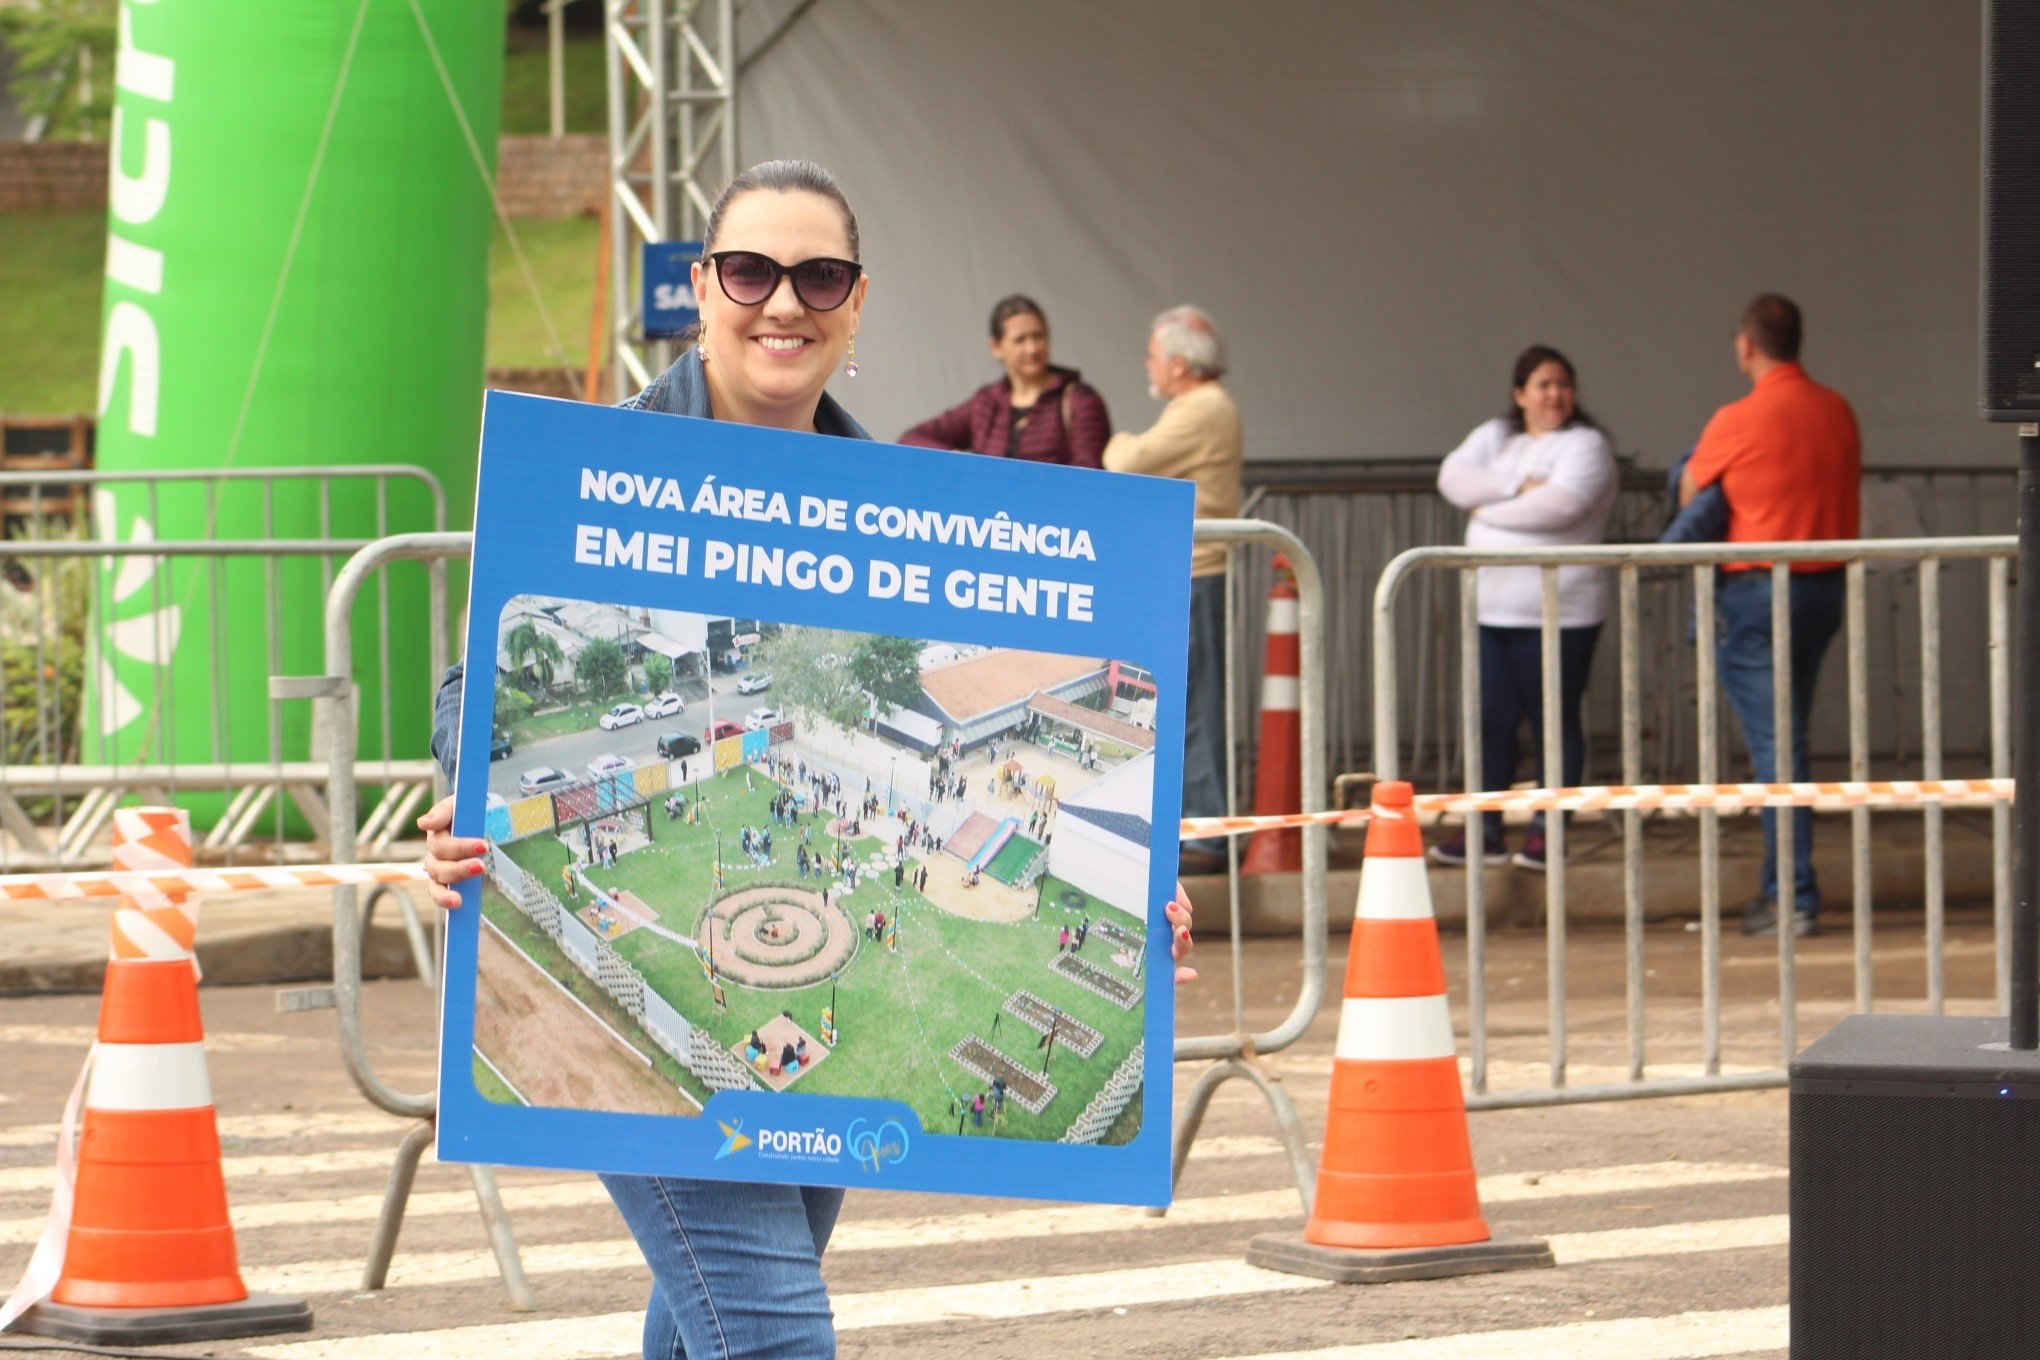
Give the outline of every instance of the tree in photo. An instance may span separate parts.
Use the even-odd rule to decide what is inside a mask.
[[[529,717],[534,706],[531,696],[505,679],[498,678],[495,691],[494,720],[496,726],[506,729],[512,728]]]
[[[854,645],[849,655],[847,667],[855,684],[876,703],[878,713],[910,707],[920,694],[920,643],[913,639],[882,635],[863,635]]]
[[[627,684],[627,664],[621,648],[614,642],[597,638],[585,644],[575,656],[576,674],[591,693],[599,698],[606,698],[625,689]]]
[[[657,652],[648,652],[645,658],[643,667],[647,685],[651,692],[657,693],[670,689],[674,678],[674,664],[671,658]]]
[[[15,101],[30,122],[29,138],[104,140],[108,134],[115,62],[117,0],[0,0],[0,43],[14,56],[10,81]]]
[[[512,670],[522,676],[535,693],[542,694],[552,688],[558,667],[564,662],[564,654],[556,639],[539,628],[533,620],[526,618],[512,628],[504,639],[504,647],[510,660]]]
[[[846,659],[861,635],[849,631],[812,628],[789,628],[760,646],[761,660],[753,666],[771,671],[775,690],[788,705],[811,713],[845,729],[859,725],[866,715],[868,703]]]

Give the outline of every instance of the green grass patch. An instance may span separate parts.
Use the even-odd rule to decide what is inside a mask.
[[[508,135],[550,133],[550,60],[546,28],[510,26],[507,35],[500,131]],[[564,130],[568,133],[601,133],[607,129],[607,93],[603,38],[599,31],[567,34],[563,44]]]
[[[473,1079],[478,1092],[486,1099],[494,1103],[523,1105],[527,1103],[501,1078],[483,1060],[478,1051],[473,1057],[472,1066]]]
[[[523,746],[547,739],[594,728],[601,716],[614,706],[614,699],[592,700],[576,703],[562,709],[554,709],[525,718],[510,729],[514,745]]]
[[[793,1091],[887,1098],[909,1105],[929,1132],[956,1132],[955,1100],[966,1101],[986,1084],[949,1058],[955,1042],[973,1033],[1031,1071],[1041,1070],[1040,1034],[1001,1011],[1008,995],[1023,988],[1100,1032],[1104,1043],[1087,1059],[1058,1047],[1049,1070],[1058,1094],[1039,1117],[1010,1104],[1002,1136],[1036,1139],[1060,1137],[1141,1037],[1144,1007],[1127,1012],[1051,971],[1059,927],[1078,918],[1051,907],[1035,919],[1008,924],[968,921],[944,911],[886,874],[869,876],[843,903],[854,924],[876,909],[902,922],[899,954],[863,938],[833,984],[841,1042]],[[658,913],[665,928],[691,937],[714,890],[715,827],[722,827],[727,888],[799,881],[795,865],[799,830],[773,826],[774,854],[770,868],[738,870],[737,826],[771,826],[767,805],[777,786],[757,774],[747,792],[739,769],[697,788],[707,796],[700,825],[668,821],[653,807],[654,844],[588,876],[605,891],[629,890]],[[676,1009],[728,1047],[785,1010],[812,1035],[832,994],[831,982],[784,990],[751,989],[723,980],[728,1010],[716,1016],[707,980],[694,950],[640,929],[612,943]],[[547,885],[557,884],[568,853],[553,835],[539,835],[507,846],[510,855]],[[1094,936],[1085,955],[1106,968],[1110,943]],[[817,847],[833,848],[820,823],[805,821]],[[861,856],[878,845],[868,837],[851,847]],[[1125,1137],[1138,1127],[1137,1106],[1126,1118]]]
[[[105,213],[30,214],[0,215],[0,412],[19,414],[68,414],[96,409],[96,380],[106,235]]]
[[[587,362],[588,337],[600,243],[599,221],[590,217],[513,221],[518,241],[531,270],[532,282],[528,282],[498,222],[490,262],[490,311],[487,330],[487,361],[490,368],[583,365]],[[549,316],[560,346],[556,350],[543,322]]]
[[[106,227],[104,212],[0,215],[0,411],[16,414],[67,414],[95,409]],[[514,223],[569,364],[585,364],[599,233],[594,219],[572,218]],[[558,353],[547,338],[538,307],[499,225],[490,263],[491,305],[486,358],[489,367],[534,367],[559,363]]]

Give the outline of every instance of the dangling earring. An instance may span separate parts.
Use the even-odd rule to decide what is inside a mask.
[[[859,375],[859,367],[855,355],[855,337],[854,333],[849,337],[846,355],[845,372],[847,377],[854,379]]]
[[[710,356],[708,342],[705,333],[698,334],[696,347],[701,362],[705,365],[709,362]]]

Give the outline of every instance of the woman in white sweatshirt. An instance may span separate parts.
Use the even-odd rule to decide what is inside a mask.
[[[1618,491],[1618,469],[1607,437],[1577,404],[1574,368],[1560,352],[1535,344],[1515,360],[1510,413],[1479,425],[1441,465],[1438,489],[1449,501],[1468,512],[1467,546],[1498,549],[1601,543]],[[1483,568],[1478,574],[1483,783],[1487,789],[1506,789],[1514,783],[1520,758],[1519,729],[1527,721],[1535,738],[1537,779],[1543,779],[1540,631],[1543,615],[1540,567]],[[1558,572],[1561,675],[1562,766],[1566,785],[1578,784],[1585,756],[1580,708],[1607,603],[1606,573],[1597,568],[1565,567]],[[1545,868],[1545,838],[1540,814],[1513,860],[1531,870]],[[1499,816],[1485,815],[1485,858],[1498,861],[1506,853]],[[1444,863],[1463,863],[1468,852],[1463,831],[1433,848],[1432,857]]]

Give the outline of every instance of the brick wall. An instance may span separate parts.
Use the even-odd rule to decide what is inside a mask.
[[[607,139],[600,135],[576,135],[556,141],[539,135],[502,137],[499,152],[499,191],[512,218],[547,218],[599,212],[604,186]],[[39,211],[103,211],[106,204],[108,164],[106,144],[78,142],[0,142],[0,213]]]
[[[508,214],[514,218],[550,218],[599,213],[605,185],[607,150],[607,136],[591,134],[564,137],[556,141],[544,136],[506,136],[500,139],[498,187]]]
[[[69,141],[65,142],[0,142],[0,213],[43,211],[103,211],[106,203],[108,161],[106,144]]]

